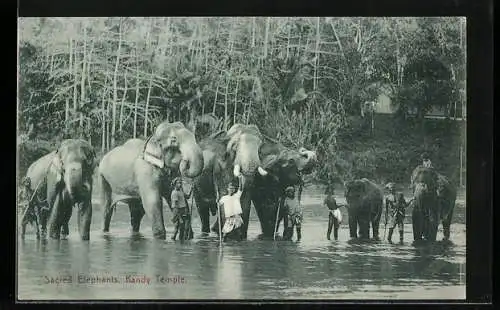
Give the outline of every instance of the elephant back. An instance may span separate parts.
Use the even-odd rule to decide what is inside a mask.
[[[365,178],[352,181],[346,183],[345,190],[345,196],[348,203],[356,202],[365,204],[366,203],[378,203],[382,204],[383,200],[383,193],[379,186],[373,182]]]
[[[45,155],[37,160],[29,166],[26,176],[30,179],[31,185],[31,190],[35,190],[39,183],[44,182],[45,179],[48,172],[49,167],[53,160],[55,155],[55,151],[54,151],[46,155]]]

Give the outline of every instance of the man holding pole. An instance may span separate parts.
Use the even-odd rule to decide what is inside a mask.
[[[241,186],[241,182],[237,179],[229,183],[227,190],[227,195],[222,196],[218,202],[220,219],[219,226],[221,230],[223,240],[226,241],[227,237],[233,235],[235,236],[237,240],[241,240],[241,227],[243,223],[242,214],[242,210],[240,202],[240,198],[242,194]]]
[[[385,217],[385,225],[389,224],[389,229],[388,242],[392,244],[392,236],[394,229],[398,226],[399,230],[400,240],[400,244],[403,244],[404,228],[405,209],[407,204],[405,200],[402,192],[397,193],[395,184],[391,182],[386,185],[386,188],[389,192],[385,199],[386,210]]]

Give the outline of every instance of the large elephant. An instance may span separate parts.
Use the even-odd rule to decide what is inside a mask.
[[[359,239],[369,239],[369,229],[371,223],[373,234],[373,240],[380,240],[379,235],[379,226],[383,205],[383,192],[376,183],[364,178],[351,181],[345,182],[345,196],[347,204],[348,214],[348,221],[350,233],[350,238],[354,239],[358,238],[358,226],[359,228]]]
[[[435,241],[439,224],[442,220],[444,240],[449,240],[450,234],[450,229],[455,203],[457,193],[455,188],[446,177],[440,174],[432,168],[419,166],[412,172],[411,182],[414,198],[413,203],[412,220],[414,241],[419,241],[423,240],[430,241]]]
[[[227,132],[221,131],[205,138],[199,143],[203,151],[204,167],[201,175],[196,178],[194,182],[193,194],[196,202],[202,226],[202,233],[206,234],[210,232],[210,213],[215,216],[217,208],[217,199],[222,196],[228,184],[236,177],[241,177],[242,183],[242,195],[240,199],[243,215],[242,213],[243,224],[241,230],[241,238],[246,240],[251,203],[249,190],[253,183],[256,174],[263,175],[268,174],[261,166],[258,152],[259,148],[262,143],[262,139],[259,129],[254,125],[234,124]],[[218,226],[216,221],[214,227]]]
[[[90,240],[90,227],[92,215],[91,195],[93,183],[92,177],[96,164],[96,156],[93,148],[87,141],[76,139],[67,139],[62,141],[57,150],[46,155],[37,160],[28,168],[27,177],[30,181],[31,191],[36,192],[35,196],[38,202],[28,207],[36,208],[34,212],[41,227],[41,235],[46,236],[47,226],[49,227],[49,236],[54,239],[65,238],[69,233],[68,223],[72,215],[74,205],[78,207],[78,229],[82,240]],[[49,211],[41,210],[39,202],[45,202]]]
[[[203,156],[201,148],[197,143],[193,133],[186,128],[181,122],[170,123],[166,121],[158,125],[154,133],[145,141],[141,139],[130,139],[123,144],[113,149],[102,158],[99,167],[99,176],[101,187],[101,197],[104,210],[104,222],[103,231],[108,233],[114,204],[118,200],[128,204],[131,217],[132,232],[139,232],[141,221],[145,213],[151,219],[153,236],[157,239],[166,239],[166,233],[163,215],[163,197],[170,203],[171,184],[172,178],[180,174],[189,178],[197,177],[203,170]]]
[[[284,196],[284,190],[289,186],[298,186],[299,188],[297,195],[300,202],[302,192],[303,182],[302,176],[306,174],[310,174],[317,163],[317,156],[315,152],[302,148],[298,150],[289,149],[282,144],[266,136],[264,142],[258,151],[264,168],[269,173],[266,175],[257,175],[252,190],[251,196],[261,227],[261,232],[260,239],[272,239],[274,235],[276,223],[277,209]],[[278,222],[283,218],[284,213],[280,211]]]

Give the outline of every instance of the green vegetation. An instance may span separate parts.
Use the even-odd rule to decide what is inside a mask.
[[[128,138],[148,136],[159,122],[166,119],[190,124],[199,115],[211,113],[221,120],[221,128],[227,128],[236,122],[257,124],[262,131],[291,147],[304,147],[317,150],[321,164],[314,176],[316,181],[341,180],[354,176],[367,177],[382,181],[389,179],[405,182],[423,150],[430,151],[437,168],[458,181],[460,148],[464,127],[451,120],[429,120],[424,117],[432,107],[442,107],[448,119],[465,114],[465,21],[457,17],[435,18],[279,18],[257,17],[149,18],[23,18],[19,20],[19,82],[20,174],[25,171],[29,163],[65,137],[82,137],[89,140],[101,155]],[[388,86],[392,103],[398,108],[395,114],[380,116],[366,103],[376,101],[381,91]]]

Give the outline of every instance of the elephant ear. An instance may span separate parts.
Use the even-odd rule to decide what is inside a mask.
[[[56,183],[58,183],[62,181],[63,177],[63,164],[59,155],[57,151],[55,154],[55,155],[52,160],[50,166],[49,171],[55,175],[56,179]]]
[[[259,156],[263,161],[267,156],[272,155],[277,156],[281,151],[278,145],[279,144],[274,143],[264,140],[262,144],[260,145],[259,150]]]
[[[144,160],[157,167],[161,169],[163,169],[164,165],[164,162],[162,154],[162,148],[160,144],[157,139],[153,136],[151,138],[146,141],[143,157]]]
[[[239,142],[240,137],[241,133],[239,132],[231,136],[231,137],[227,143],[225,158],[229,157],[229,158],[233,159],[235,154],[237,145]]]
[[[271,155],[265,156],[262,160],[262,165],[264,169],[269,170],[267,169],[271,170],[273,166],[279,159],[277,155],[273,154]]]

